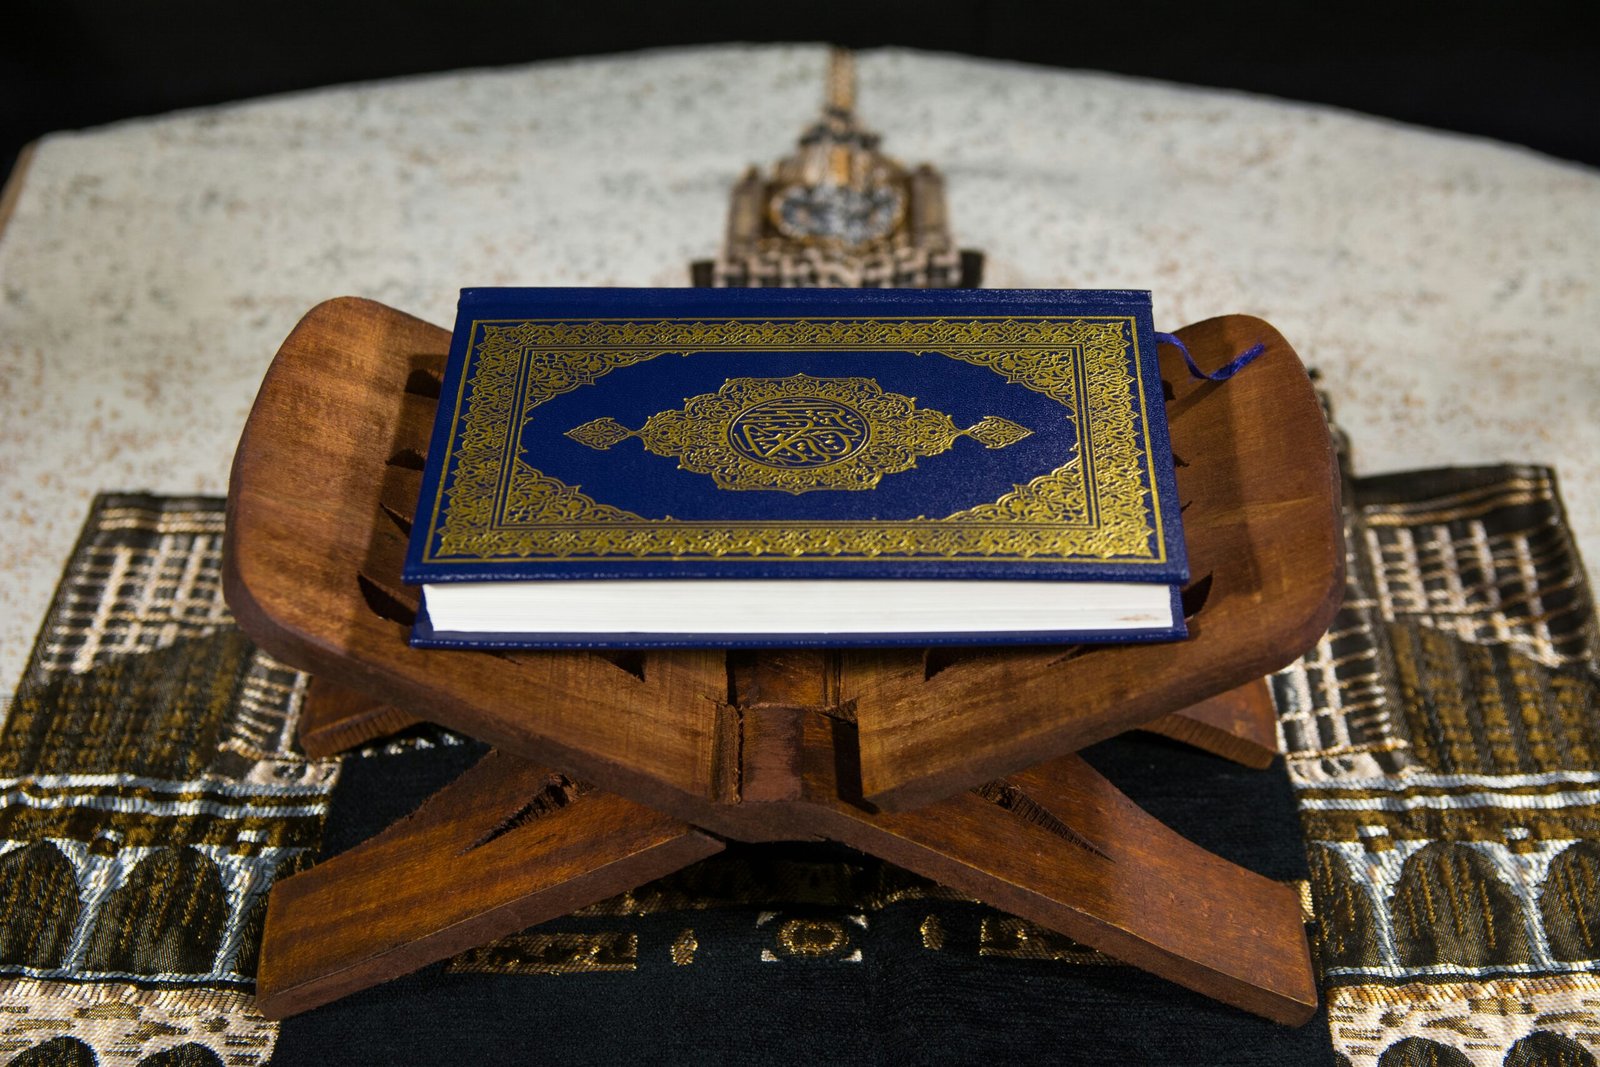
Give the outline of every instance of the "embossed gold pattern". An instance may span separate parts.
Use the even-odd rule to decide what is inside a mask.
[[[946,933],[942,923],[937,915],[930,913],[924,919],[919,927],[923,948],[930,950],[941,950],[945,947]]]
[[[445,967],[446,974],[484,974],[548,975],[635,971],[638,965],[638,933],[611,931],[593,933],[524,931],[466,951],[452,958]]]
[[[983,917],[979,937],[979,955],[1024,959],[1063,961],[1088,964],[1116,964],[1115,960],[1066,936],[1013,916],[993,915]]]
[[[440,535],[425,557],[431,563],[661,557],[847,561],[876,559],[1093,560],[1159,564],[1167,559],[1158,510],[1146,488],[1154,480],[1152,460],[1140,446],[1135,422],[1144,417],[1146,384],[1131,371],[1135,323],[1128,316],[1079,318],[903,319],[493,321],[473,323],[474,359],[456,402],[451,475],[435,503],[434,524]],[[748,351],[889,351],[954,359],[986,369],[1057,402],[1077,429],[1078,445],[1062,465],[1019,486],[999,499],[942,517],[818,523],[700,522],[642,516],[599,502],[535,468],[518,454],[518,434],[542,402],[594,382],[610,372],[667,354]],[[586,427],[583,443],[592,445],[630,430],[598,419]],[[998,431],[979,422],[967,432],[980,439]]]
[[[677,458],[681,469],[711,475],[719,489],[732,490],[776,490],[797,494],[814,490],[865,490],[874,488],[884,475],[915,468],[918,458],[946,452],[960,437],[972,437],[990,449],[1003,448],[1030,435],[1032,431],[1010,420],[990,415],[963,431],[943,412],[916,409],[914,398],[883,391],[876,381],[861,377],[816,377],[800,374],[784,378],[736,378],[727,380],[718,391],[690,398],[681,410],[658,412],[638,430],[629,430],[607,416],[568,430],[567,436],[600,450],[636,436],[651,453]]]
[[[777,931],[777,942],[785,955],[798,958],[819,959],[843,955],[851,946],[851,938],[843,922],[832,918],[815,917],[788,919]]]

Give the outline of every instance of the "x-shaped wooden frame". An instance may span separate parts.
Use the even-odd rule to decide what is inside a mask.
[[[719,850],[724,842],[831,838],[888,860],[1225,1002],[1291,1024],[1308,1019],[1317,1001],[1296,893],[1193,846],[1149,817],[1071,752],[1129,728],[1151,728],[1260,765],[1276,745],[1260,678],[1310,647],[1328,625],[1342,592],[1344,560],[1337,467],[1317,397],[1294,353],[1268,324],[1235,315],[1179,331],[1202,363],[1218,364],[1258,341],[1268,353],[1228,384],[1191,381],[1176,359],[1162,361],[1193,582],[1184,594],[1192,638],[1179,644],[958,650],[485,653],[411,650],[404,639],[417,602],[399,578],[449,334],[382,305],[346,298],[314,308],[286,341],[264,382],[234,461],[224,582],[239,625],[270,653],[319,677],[301,737],[311,749],[332,750],[421,718],[493,743],[497,752],[378,838],[273,887],[258,981],[259,1005],[270,1017],[293,1014],[660,876]]]

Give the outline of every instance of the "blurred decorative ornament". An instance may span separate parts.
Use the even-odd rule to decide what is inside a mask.
[[[926,162],[911,171],[879,151],[879,135],[861,125],[854,112],[855,66],[852,53],[837,49],[831,55],[824,113],[802,134],[795,153],[774,165],[769,176],[752,165],[734,188],[724,249],[720,258],[692,264],[694,285],[721,287],[976,287],[981,283],[982,253],[956,249],[949,231],[943,177]]]

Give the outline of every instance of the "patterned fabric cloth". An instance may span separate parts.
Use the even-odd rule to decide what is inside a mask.
[[[17,1063],[174,1065],[265,1062],[275,1030],[251,1010],[251,990],[267,889],[315,844],[337,767],[305,760],[293,751],[294,718],[307,678],[258,653],[231,624],[220,589],[221,501],[107,495],[96,500],[0,734],[0,1056]]]
[[[1349,588],[1336,624],[1309,655],[1274,679],[1283,739],[1305,831],[1324,988],[1335,1044],[1350,1062],[1384,1067],[1484,1065],[1593,1064],[1600,1041],[1600,738],[1600,674],[1593,604],[1548,469],[1511,467],[1427,472],[1361,480],[1348,489]]]
[[[1117,740],[1087,755],[1141,803],[1197,842],[1277,878],[1306,879],[1327,1015],[1294,1032],[1224,1009],[890,867],[844,851],[784,845],[733,851],[667,879],[278,1027],[253,1013],[250,992],[267,888],[316,854],[324,827],[334,852],[398,815],[476,756],[476,747],[432,729],[332,762],[298,756],[292,739],[307,678],[253,649],[230,624],[219,590],[221,501],[118,495],[97,499],[0,734],[0,1060],[20,1064],[237,1065],[347,1059],[365,1020],[382,1019],[407,1042],[432,1033],[439,1062],[465,1054],[455,1016],[436,1010],[450,984],[493,1013],[509,987],[535,1005],[570,1005],[537,1022],[546,1038],[570,1015],[578,1063],[599,1055],[590,1006],[611,997],[635,1015],[648,1003],[677,1013],[670,1031],[686,1041],[735,1010],[675,976],[714,976],[722,995],[754,1008],[767,984],[777,998],[849,996],[891,1002],[916,1026],[954,1010],[979,1013],[929,1045],[901,1030],[875,1057],[910,1063],[998,1047],[1056,1062],[1113,1060],[1183,1062],[1340,1062],[1381,1067],[1595,1065],[1600,1023],[1600,670],[1594,614],[1549,471],[1511,466],[1369,478],[1346,485],[1351,589],[1336,625],[1306,658],[1273,679],[1305,846],[1301,847],[1281,775],[1241,770],[1158,740]],[[733,1021],[734,1032],[773,1031],[778,1049],[857,1055],[814,1019],[809,1036]],[[637,978],[681,994],[660,1002],[618,983]],[[821,974],[862,976],[851,985],[815,986]],[[499,1021],[530,1041],[525,1014]]]

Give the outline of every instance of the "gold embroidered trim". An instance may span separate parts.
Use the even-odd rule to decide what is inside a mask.
[[[452,974],[474,973],[544,975],[633,971],[637,969],[638,934],[618,931],[593,933],[524,931],[469,950],[451,958],[444,970]]]
[[[919,927],[922,943],[925,949],[937,951],[944,948],[946,937],[946,933],[938,916],[930,913],[924,919]]]
[[[673,942],[670,952],[673,964],[677,966],[687,966],[693,963],[699,944],[693,928],[685,928]]]
[[[979,937],[979,955],[1012,958],[1099,964],[1116,964],[1114,959],[1066,936],[1013,916],[987,916],[982,920]]]

